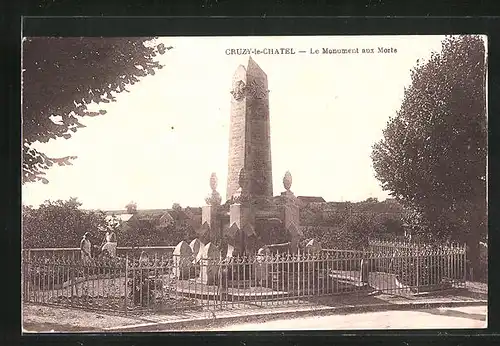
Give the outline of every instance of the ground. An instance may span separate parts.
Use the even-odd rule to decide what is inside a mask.
[[[487,328],[487,305],[467,307],[423,309],[403,311],[389,311],[365,313],[360,313],[345,315],[333,315],[274,320],[268,322],[227,325],[223,327],[201,330],[208,331],[261,331],[284,330],[341,330],[374,329],[448,329],[471,328]]]
[[[112,314],[99,311],[86,311],[77,309],[29,304],[23,304],[23,331],[28,332],[38,332],[119,331],[214,330],[240,330],[305,329],[388,328],[481,328],[486,326],[487,284],[467,283],[468,289],[453,292],[435,292],[430,295],[409,297],[379,294],[375,295],[348,295],[326,296],[318,299],[301,301],[298,305],[294,302],[281,301],[271,305],[259,306],[245,302],[234,308],[229,306],[222,310],[208,311],[181,311],[166,313],[151,312],[139,315],[118,313]],[[378,305],[386,307],[370,309]],[[283,320],[285,315],[289,320]],[[458,308],[450,306],[463,306]]]
[[[76,309],[60,308],[55,308],[46,306],[30,305],[23,306],[23,327],[24,331],[38,331],[42,332],[61,331],[67,332],[82,331],[96,331],[101,329],[97,327],[104,328],[118,324],[124,324],[122,325],[137,323],[135,319],[119,316],[111,316],[107,314],[102,314],[98,312],[81,311]]]

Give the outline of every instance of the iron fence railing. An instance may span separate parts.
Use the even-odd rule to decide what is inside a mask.
[[[49,258],[67,258],[75,260],[79,260],[81,256],[80,248],[31,248],[22,250],[23,258],[34,258],[38,257]],[[144,247],[117,247],[116,250],[117,255],[122,256],[135,256],[137,257],[144,252],[152,256],[156,255],[160,256],[164,255],[168,256],[173,254],[175,246],[146,246]]]
[[[84,263],[80,259],[66,256],[30,256],[30,251],[24,254],[22,266],[23,302],[127,312],[138,311],[163,311],[193,309],[219,309],[255,305],[262,306],[299,303],[304,303],[323,296],[376,291],[393,294],[412,294],[417,292],[465,286],[465,247],[422,248],[418,251],[360,251],[326,250],[313,254],[303,251],[296,254],[284,253],[223,258],[221,253],[213,258],[197,258],[193,256],[177,256],[143,252],[140,257],[128,255],[94,260]]]
[[[368,246],[367,251],[379,253],[388,253],[399,252],[414,253],[418,253],[422,251],[436,249],[441,249],[453,251],[460,248],[460,251],[465,251],[466,247],[465,244],[449,243],[435,244],[407,241],[381,240],[371,239],[368,242]]]

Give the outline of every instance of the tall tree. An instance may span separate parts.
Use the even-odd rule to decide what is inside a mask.
[[[182,207],[179,203],[173,203],[172,207],[171,209],[175,211],[182,211],[183,208]]]
[[[131,201],[125,206],[127,213],[132,214],[138,213],[137,212],[137,203],[133,201]]]
[[[55,164],[68,165],[76,156],[57,158],[50,157],[33,147],[34,142],[44,142],[61,137],[67,139],[80,128],[85,127],[80,123],[81,117],[105,114],[104,109],[97,112],[89,110],[88,105],[113,102],[117,93],[127,91],[126,87],[139,81],[142,77],[155,74],[155,70],[163,67],[156,59],[158,54],[164,54],[167,49],[163,44],[155,44],[155,39],[150,37],[132,38],[63,38],[31,37],[23,40],[22,64],[23,72],[22,82],[23,152],[23,182],[41,181],[47,183],[44,171]]]
[[[486,66],[485,43],[479,35],[449,36],[443,40],[441,52],[433,54],[427,62],[416,66],[411,73],[412,84],[405,90],[402,105],[396,116],[390,119],[383,133],[383,139],[373,146],[372,158],[376,176],[380,181],[384,190],[388,190],[395,197],[424,217],[428,229],[435,237],[467,242],[472,267],[477,269],[479,254],[479,241],[486,233],[486,168],[487,146],[486,97]]]

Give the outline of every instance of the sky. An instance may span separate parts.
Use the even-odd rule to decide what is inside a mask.
[[[163,37],[158,40],[173,48],[158,58],[165,67],[128,88],[131,92],[118,94],[116,102],[99,106],[107,111],[106,115],[80,120],[87,127],[79,130],[71,139],[59,139],[34,146],[52,157],[78,155],[72,166],[52,167],[47,172],[48,185],[40,182],[24,184],[22,192],[23,204],[36,206],[47,200],[77,198],[85,209],[122,210],[128,202],[135,201],[139,209],[170,208],[174,202],[193,207],[204,205],[204,199],[210,192],[209,179],[213,171],[219,179],[218,192],[225,197],[228,152],[231,90],[232,77],[238,66],[248,64],[249,54],[227,55],[227,49],[252,48],[293,48],[297,54],[279,55],[252,54],[252,57],[268,76],[271,130],[271,142],[274,196],[284,191],[282,180],[286,171],[290,171],[293,178],[291,190],[298,196],[321,196],[328,201],[360,201],[373,196],[381,201],[389,196],[375,177],[370,156],[373,144],[382,139],[382,132],[391,116],[395,116],[402,102],[405,87],[411,84],[410,73],[418,58],[422,62],[429,58],[432,51],[440,52],[443,36],[306,36],[302,37]],[[323,49],[359,48],[359,54],[321,54]],[[397,53],[377,53],[378,47],[395,48]],[[376,53],[362,54],[362,48],[374,48]],[[317,49],[320,54],[310,54]]]

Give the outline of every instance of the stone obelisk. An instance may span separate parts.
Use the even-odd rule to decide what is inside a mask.
[[[227,197],[228,201],[239,188],[239,177],[241,169],[244,168],[247,179],[246,195],[252,198],[265,198],[273,196],[269,108],[269,95],[267,75],[250,56],[246,69],[242,64],[237,69],[232,79],[229,151],[227,189]]]

